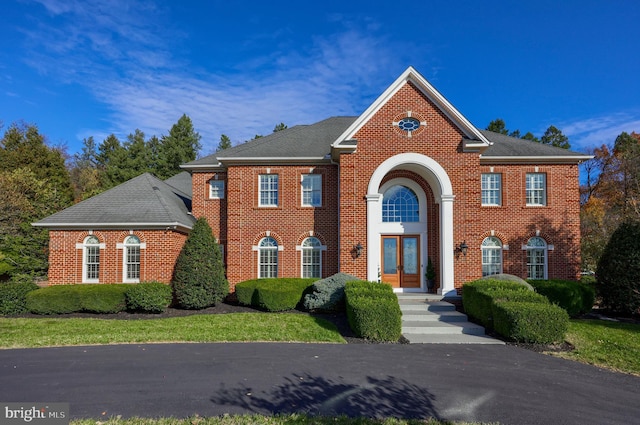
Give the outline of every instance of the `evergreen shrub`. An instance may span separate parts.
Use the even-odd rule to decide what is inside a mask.
[[[127,284],[80,284],[78,285],[59,285],[51,286],[30,292],[26,295],[27,308],[31,313],[44,315],[59,314],[65,314],[79,312],[99,313],[104,314],[120,312],[126,310],[126,300],[125,293],[131,286]]]
[[[556,304],[565,309],[569,315],[573,317],[590,312],[595,302],[595,290],[590,286],[582,282],[566,280],[530,280],[529,283],[535,288],[538,293],[547,297],[552,304]]]
[[[556,305],[541,303],[503,301],[494,303],[494,323],[496,332],[506,338],[519,342],[545,344],[561,342],[568,329],[569,317],[566,310]]]
[[[345,297],[344,293],[345,283],[349,281],[355,281],[359,279],[351,275],[343,273],[338,273],[326,278],[316,281],[313,285],[310,293],[304,296],[303,306],[306,310],[325,311],[344,311],[345,307],[344,302]]]
[[[170,304],[172,300],[172,291],[170,285],[155,281],[143,282],[135,285],[131,285],[126,292],[126,304],[128,310],[152,313],[163,313]]]
[[[308,292],[313,284],[318,279],[312,278],[269,278],[267,279],[259,279],[242,282],[236,286],[236,294],[240,303],[269,311],[283,311],[295,309],[301,301],[306,292]]]
[[[488,329],[493,329],[493,317],[492,313],[493,305],[496,300],[548,303],[548,300],[543,296],[534,292],[521,284],[513,282],[501,280],[480,279],[472,282],[467,283],[463,286],[462,295],[463,306],[466,314],[472,319],[476,321]]]
[[[220,249],[210,227],[205,218],[199,218],[194,225],[180,253],[176,262],[172,284],[176,301],[178,306],[185,309],[202,309],[217,304],[229,293],[229,284],[226,278]]]
[[[36,284],[29,280],[29,281],[10,282],[0,283],[0,315],[16,315],[24,313],[28,311],[27,307],[26,296],[29,292],[39,289]]]
[[[397,342],[401,336],[401,319],[402,315],[397,298],[390,285],[373,282],[357,281],[348,281],[345,286],[345,297],[348,322],[354,333],[359,337],[374,341],[387,342]]]
[[[612,234],[598,262],[596,272],[596,288],[601,301],[601,306],[615,314],[630,315],[640,313],[640,222],[624,222]]]

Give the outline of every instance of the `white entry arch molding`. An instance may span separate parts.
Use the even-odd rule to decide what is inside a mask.
[[[377,281],[380,268],[381,251],[379,229],[382,222],[382,193],[380,192],[381,182],[388,173],[395,170],[408,170],[420,175],[430,186],[440,209],[440,287],[438,293],[442,295],[456,295],[454,284],[454,253],[453,230],[453,206],[454,196],[451,182],[446,172],[438,162],[431,158],[422,154],[414,153],[402,153],[389,158],[379,165],[372,175],[369,183],[366,197],[367,203],[367,268],[368,280]],[[422,274],[424,277],[424,268],[427,264],[422,264]]]

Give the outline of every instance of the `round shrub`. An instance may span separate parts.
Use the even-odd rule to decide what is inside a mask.
[[[503,274],[496,274],[483,277],[478,280],[482,280],[503,281],[516,283],[521,285],[534,292],[534,287],[529,283],[525,280],[517,276],[509,274]]]
[[[131,285],[123,284],[80,284],[78,285],[57,285],[44,288],[28,293],[26,298],[28,310],[33,313],[46,315],[55,314],[64,314],[78,312],[101,313],[101,314],[116,313],[123,311],[126,307],[125,293]]]
[[[132,285],[126,292],[126,301],[128,310],[152,313],[162,313],[170,304],[172,300],[172,291],[170,286],[156,281],[144,282],[136,285]]]
[[[21,282],[8,282],[0,284],[0,315],[16,315],[28,312],[27,307],[26,297],[29,292],[39,289],[37,285],[31,281],[23,281]]]
[[[596,273],[596,287],[601,300],[602,307],[616,314],[628,315],[640,313],[640,254],[640,223],[634,222],[623,222],[611,236],[598,263]]]
[[[349,281],[355,281],[359,279],[351,275],[343,273],[337,273],[327,278],[316,281],[313,285],[310,293],[305,295],[303,305],[306,310],[331,311],[344,311],[344,301],[345,297],[344,293],[345,283]]]

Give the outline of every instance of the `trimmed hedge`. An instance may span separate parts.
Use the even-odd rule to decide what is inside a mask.
[[[126,310],[126,300],[125,293],[132,286],[125,284],[84,284],[80,285],[61,285],[51,286],[28,293],[26,297],[27,309],[32,313],[45,315],[58,314],[64,314],[78,312],[103,313],[117,313]]]
[[[526,287],[518,283],[500,280],[480,279],[463,285],[462,298],[465,312],[469,317],[478,322],[489,330],[494,329],[493,308],[495,301],[511,301],[526,302],[549,303],[547,298],[530,290]]]
[[[504,301],[494,303],[493,313],[495,330],[502,336],[518,342],[546,344],[562,341],[569,325],[569,316],[564,309],[556,305],[540,303]]]
[[[356,277],[343,273],[337,273],[327,278],[316,281],[313,285],[310,293],[304,296],[303,306],[306,310],[327,311],[344,311],[345,307],[344,298],[345,300],[344,290],[346,282],[360,280]]]
[[[152,313],[162,313],[170,305],[173,298],[171,286],[155,281],[143,282],[135,285],[131,285],[126,292],[126,305],[128,310]]]
[[[269,311],[283,311],[295,309],[301,301],[303,297],[317,279],[315,278],[269,278],[246,281],[236,285],[236,293],[240,303]]]
[[[578,281],[562,280],[530,280],[529,283],[535,288],[537,292],[547,297],[551,303],[556,304],[565,309],[570,316],[575,316],[587,313],[591,311],[595,301],[595,289],[587,284]]]
[[[345,289],[346,308],[348,321],[354,333],[358,336],[369,340],[393,342],[398,341],[401,336],[401,312],[396,295],[390,285],[375,282],[355,281],[346,282]]]
[[[22,282],[8,282],[0,284],[0,315],[16,315],[24,313],[28,311],[26,297],[29,292],[39,289],[39,288],[35,283],[28,281],[24,281]]]

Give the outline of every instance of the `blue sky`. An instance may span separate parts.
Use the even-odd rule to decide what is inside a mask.
[[[203,139],[202,155],[213,152],[224,132],[236,143],[270,132],[277,123],[308,124],[336,115],[359,115],[411,64],[478,128],[485,128],[492,119],[503,118],[509,128],[541,135],[549,125],[557,125],[569,138],[573,150],[581,151],[612,142],[620,132],[640,131],[640,3],[635,0],[589,1],[430,1],[408,2],[344,0],[315,2],[268,1],[5,0],[0,20],[0,120],[5,128],[17,119],[36,124],[52,145],[66,145],[70,154],[79,151],[84,137],[93,136],[99,143],[112,132],[123,140],[138,127],[148,135],[164,135],[183,113],[190,116]]]

